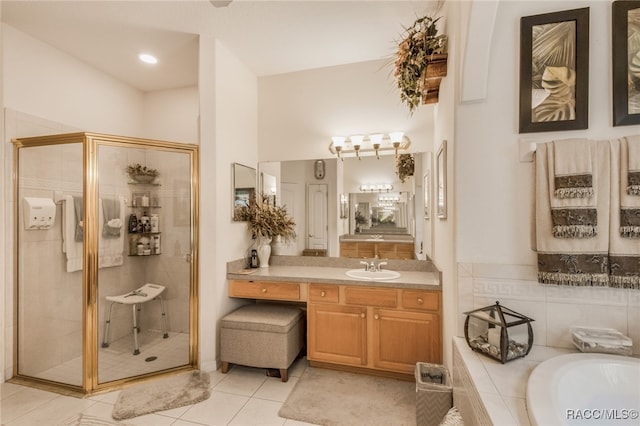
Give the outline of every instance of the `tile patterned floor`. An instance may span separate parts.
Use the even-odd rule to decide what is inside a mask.
[[[299,426],[308,424],[277,417],[279,409],[308,365],[305,357],[296,361],[290,370],[288,382],[282,383],[279,378],[267,377],[264,369],[234,366],[226,375],[217,371],[211,372],[212,392],[210,399],[197,404],[129,419],[124,422],[131,425],[167,426],[228,425],[276,425]],[[5,426],[54,426],[75,415],[81,413],[112,421],[111,414],[120,391],[115,391],[82,399],[74,398],[9,383],[1,383],[0,388],[0,425]]]

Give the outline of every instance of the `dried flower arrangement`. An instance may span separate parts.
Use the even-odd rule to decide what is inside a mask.
[[[271,197],[265,194],[259,194],[250,198],[248,206],[240,207],[236,209],[236,217],[240,220],[247,221],[249,231],[254,239],[261,237],[274,238],[279,236],[285,243],[296,238],[295,226],[295,222],[289,217],[285,207],[274,205]]]
[[[407,178],[414,175],[414,159],[413,155],[409,154],[400,154],[396,160],[396,172],[401,182],[404,183]]]
[[[447,54],[447,35],[438,35],[437,22],[442,18],[428,15],[418,19],[409,27],[405,29],[405,36],[398,44],[398,49],[395,56],[395,70],[394,75],[397,81],[397,86],[400,90],[401,101],[407,104],[411,114],[419,106],[426,91],[426,70],[434,55]]]
[[[143,183],[148,183],[152,181],[159,175],[158,169],[149,168],[138,163],[134,163],[127,166],[126,171],[130,178],[137,182]]]

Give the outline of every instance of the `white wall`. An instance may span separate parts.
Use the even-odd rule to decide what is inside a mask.
[[[396,90],[388,60],[379,60],[263,77],[259,78],[258,117],[259,141],[259,161],[277,161],[311,159],[335,157],[328,150],[332,136],[357,134],[386,133],[396,130],[404,131],[412,141],[411,152],[429,151],[432,141],[433,117],[433,106],[425,106],[410,117],[407,107],[401,104]]]
[[[229,50],[225,45],[211,38],[202,36],[200,50],[201,172],[200,245],[201,249],[200,264],[200,343],[201,363],[204,368],[214,368],[213,361],[217,362],[218,346],[217,321],[244,301],[227,297],[226,262],[244,257],[252,242],[245,222],[232,222],[232,201],[231,196],[232,174],[232,163],[237,162],[257,168],[257,78]]]
[[[536,255],[530,248],[530,228],[532,220],[531,197],[533,188],[532,163],[519,162],[518,140],[546,141],[574,137],[586,137],[594,139],[608,139],[640,132],[640,126],[612,127],[611,65],[611,2],[591,1],[503,1],[499,4],[490,52],[491,58],[488,75],[486,100],[460,104],[456,109],[456,150],[457,256],[459,279],[459,312],[497,300],[536,320],[536,343],[568,347],[567,332],[570,325],[611,326],[631,335],[635,341],[640,340],[640,296],[637,291],[614,289],[572,288],[538,285],[535,278]],[[518,135],[519,63],[519,23],[522,16],[573,9],[590,6],[589,130]],[[457,333],[461,333],[461,322],[464,317],[460,314]],[[483,2],[474,2],[474,7],[483,7]],[[634,350],[639,353],[640,344]]]
[[[146,138],[169,141],[195,144],[199,142],[198,133],[199,99],[197,86],[144,93],[143,112],[143,130]]]
[[[3,32],[3,70],[4,107],[92,132],[143,137],[141,125],[143,121],[143,93],[132,88],[60,51],[9,26],[2,24]]]

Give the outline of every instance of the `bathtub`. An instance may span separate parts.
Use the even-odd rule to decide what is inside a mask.
[[[614,355],[578,353],[558,356],[541,363],[534,369],[529,378],[526,391],[526,399],[528,415],[532,425],[546,426],[551,425],[639,425],[640,397],[640,359]]]

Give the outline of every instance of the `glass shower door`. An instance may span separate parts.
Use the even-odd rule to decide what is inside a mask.
[[[106,141],[97,141],[97,237],[98,241],[97,318],[97,342],[98,383],[102,384],[189,365],[192,361],[192,301],[194,274],[192,263],[193,246],[192,153],[176,149],[159,148],[122,144],[114,145]]]
[[[82,197],[83,193],[83,143],[69,143],[22,147],[18,150],[17,177],[17,291],[17,375],[79,387],[83,385],[83,326],[84,322],[83,303],[83,237],[82,233],[83,217]]]

